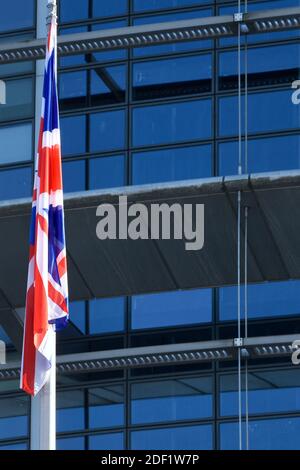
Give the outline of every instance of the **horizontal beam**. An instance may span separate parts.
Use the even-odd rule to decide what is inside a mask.
[[[251,359],[257,359],[277,357],[282,357],[291,355],[293,350],[292,345],[295,340],[299,340],[299,335],[281,335],[279,336],[245,338],[240,341],[233,339],[190,343],[155,346],[83,353],[59,356],[57,359],[57,374],[71,374],[97,371],[101,371],[140,368],[157,366],[180,365],[188,363],[199,363],[220,360],[236,360],[238,349],[242,348],[244,355]],[[20,375],[20,363],[14,363],[9,365],[0,366],[0,380],[17,379]]]
[[[85,54],[102,51],[140,47],[207,39],[218,39],[237,35],[240,25],[242,34],[256,34],[266,32],[292,30],[300,27],[300,7],[276,9],[260,12],[249,13],[242,15],[228,15],[170,22],[97,31],[68,35],[61,35],[58,39],[58,55],[63,56],[81,54]],[[45,55],[45,39],[40,39],[10,44],[1,44],[0,49],[0,64],[22,61],[43,59]]]

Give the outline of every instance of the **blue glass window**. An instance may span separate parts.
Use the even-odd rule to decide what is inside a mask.
[[[247,54],[247,62],[248,86],[258,86],[273,85],[285,83],[289,84],[298,79],[299,59],[299,54],[300,50],[298,44],[282,45],[248,49]],[[219,57],[219,89],[230,89],[238,87],[237,67],[237,51],[229,52],[222,52]],[[245,64],[244,53],[242,51],[241,65],[243,75],[245,71]]]
[[[92,436],[89,437],[89,450],[123,450],[124,448],[124,437],[123,433],[111,433],[109,434],[104,434]]]
[[[19,437],[23,436],[27,436],[28,432],[28,424],[29,402],[26,396],[17,396],[19,397],[0,398],[0,439],[6,439]]]
[[[125,302],[125,298],[119,297],[120,298],[99,299],[93,300],[89,302],[89,316],[90,334],[103,333],[118,331],[122,331],[124,328]]]
[[[87,106],[87,71],[75,71],[77,72],[60,73],[59,86],[60,109],[65,110],[74,108],[78,108]]]
[[[125,155],[117,155],[119,156],[102,157],[95,159],[91,159],[89,162],[89,189],[101,189],[115,187],[119,187],[124,186],[125,182]]]
[[[161,54],[175,53],[187,51],[203,49],[211,47],[212,42],[208,40],[202,40],[200,41],[196,41],[168,44],[165,45],[149,46],[142,48],[138,48],[134,49],[134,57],[138,57]],[[174,13],[145,17],[141,17],[134,19],[134,25],[140,25],[151,24],[181,20],[185,20],[213,16],[212,9],[204,9],[206,10],[201,10],[186,12]]]
[[[210,322],[212,313],[212,292],[208,289],[200,289],[202,290],[179,291],[156,294],[133,296],[132,301],[132,329],[138,329],[193,324]]]
[[[253,318],[276,317],[292,315],[299,315],[300,311],[300,299],[299,295],[300,281],[288,281],[286,282],[279,282],[256,284],[248,286],[248,317]],[[237,319],[237,286],[232,287],[219,288],[219,315],[221,321],[232,320]],[[242,313],[244,310],[243,302],[244,296],[242,286]]]
[[[61,119],[61,130],[62,152],[62,156],[84,153],[86,150],[86,117],[83,115],[77,116],[65,117]]]
[[[122,103],[125,101],[126,93],[126,67],[122,65],[123,66],[107,67],[95,67],[91,72],[91,88],[90,92],[91,96],[91,105],[96,106],[108,104]]]
[[[85,448],[84,437],[73,437],[69,438],[65,438],[59,439],[57,441],[57,450],[84,450]]]
[[[28,28],[32,28],[34,24],[34,14],[35,4],[34,0],[11,0],[8,2],[1,2],[0,31],[0,33],[12,30],[24,29]]]
[[[83,333],[86,333],[86,305],[85,301],[78,301],[76,302],[71,302],[70,305],[70,319],[73,324]]]
[[[113,385],[109,386],[105,386],[101,388],[94,388],[89,390],[89,429],[102,428],[111,428],[121,426],[124,424],[125,415],[124,408],[124,389],[122,385]]]
[[[283,370],[263,370],[262,372],[256,371],[253,374],[249,371],[248,379],[249,389],[248,394],[249,414],[262,414],[292,412],[300,411],[300,383],[298,370],[294,367],[293,369]],[[220,412],[222,416],[238,416],[238,381],[237,374],[233,375],[229,374],[220,377],[220,387],[221,391],[220,406]],[[245,397],[243,391],[242,396],[242,403],[245,404]],[[246,382],[242,381],[243,385]]]
[[[300,429],[300,417],[290,417],[284,418],[249,421],[249,448],[252,450],[296,450],[300,449],[300,443],[299,439]],[[222,450],[237,450],[239,444],[238,423],[225,423],[220,425],[221,447]],[[245,426],[243,426],[243,434],[245,437]],[[243,448],[245,448],[245,441],[243,444]]]
[[[111,16],[119,16],[127,14],[127,10],[128,0],[115,0],[103,1],[99,1],[95,0],[97,1],[93,1],[93,17],[97,17],[101,18]]]
[[[141,12],[155,10],[186,7],[191,6],[200,6],[204,4],[213,3],[212,0],[134,0],[134,11],[138,13]]]
[[[287,170],[300,168],[300,136],[296,135],[280,136],[261,139],[254,139],[248,140],[248,173]],[[238,168],[238,141],[233,142],[220,143],[218,147],[219,151],[219,169],[218,174],[224,176],[237,174]],[[242,166],[244,172],[245,170],[245,162],[242,160]],[[242,155],[244,155],[244,142],[242,145]]]
[[[0,137],[1,147],[0,164],[14,163],[17,162],[27,161],[32,159],[32,123],[26,123],[24,124],[20,124],[0,127]]]
[[[298,128],[300,121],[300,107],[293,104],[291,98],[291,90],[281,90],[279,91],[260,93],[252,93],[248,95],[248,125],[249,133],[259,133],[271,131],[277,131],[289,129]],[[238,99],[236,95],[233,97],[219,98],[219,134],[223,136],[238,135]],[[244,110],[241,115],[244,116]]]
[[[85,160],[78,160],[80,161],[63,162],[63,178],[64,190],[67,194],[67,192],[72,192],[83,191],[86,189],[85,180]]]
[[[168,181],[185,180],[197,178],[201,178],[211,176],[212,172],[212,166],[211,145],[201,145],[203,146],[186,147],[147,152],[134,153],[132,157],[132,164],[133,184],[142,184],[163,182]]]
[[[210,377],[194,378],[183,377],[178,379],[172,379],[161,381],[140,383],[132,385],[131,392],[132,396],[131,411],[131,416],[132,424],[141,424],[178,421],[206,418],[212,416],[212,382]]]
[[[84,395],[82,391],[79,390],[75,391],[57,392],[57,428],[58,432],[65,432],[84,429]]]
[[[211,122],[211,100],[198,100],[196,101],[175,103],[144,107],[135,108],[133,111],[133,146],[156,145],[166,143],[172,143],[209,138],[211,134],[212,127]]]
[[[27,450],[28,448],[27,444],[25,443],[21,443],[17,444],[9,444],[1,446],[0,445],[0,450],[9,450],[7,451],[14,450]]]
[[[79,20],[83,20],[88,19],[89,0],[76,0],[75,2],[72,0],[60,0],[60,22],[67,22]]]
[[[12,76],[34,72],[34,63],[30,61],[21,62],[17,62],[5,64],[0,64],[0,75],[2,78],[8,76]],[[10,43],[10,44],[22,41],[33,39],[34,36],[33,33],[22,33],[15,35],[10,34],[6,36],[0,37],[0,44]]]
[[[103,112],[90,115],[90,151],[95,152],[121,149],[125,147],[125,110],[118,110],[116,111]]]
[[[210,54],[195,56],[185,57],[155,61],[139,62],[134,64],[133,69],[133,96],[134,100],[141,100],[170,97],[211,91],[212,63],[212,59]]]
[[[131,433],[131,448],[138,450],[206,450],[212,449],[212,426],[208,425],[203,425],[201,426],[195,426],[177,427],[136,431]]]
[[[7,200],[19,198],[30,197],[32,194],[32,170],[30,166],[26,168],[15,169],[9,170],[4,170],[0,171],[0,200]]]
[[[20,80],[9,80],[5,81],[6,89],[6,104],[0,104],[0,121],[5,121],[25,118],[30,117],[33,113],[34,98],[33,97],[33,78],[28,78]]]

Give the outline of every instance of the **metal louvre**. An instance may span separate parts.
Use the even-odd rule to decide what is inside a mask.
[[[129,27],[62,36],[58,37],[58,54],[62,56],[80,54],[86,54],[94,52],[155,45],[205,39],[218,39],[219,38],[237,36],[240,22],[242,34],[254,34],[273,31],[282,31],[300,28],[300,7],[295,7],[244,14],[228,15],[197,19]],[[22,61],[43,59],[45,52],[45,39],[40,39],[10,44],[4,44],[0,46],[0,64]]]
[[[299,335],[281,335],[283,336],[243,338],[238,341],[235,339],[221,340],[171,345],[165,345],[116,350],[106,351],[99,351],[60,356],[57,359],[57,373],[62,374],[71,374],[89,372],[137,368],[158,366],[179,365],[189,363],[196,363],[220,360],[235,360],[237,357],[238,349],[242,349],[244,355],[251,359],[261,359],[277,357],[291,356],[293,349],[293,342],[299,339]],[[9,365],[0,366],[0,380],[17,379],[20,375],[20,365],[17,363]]]

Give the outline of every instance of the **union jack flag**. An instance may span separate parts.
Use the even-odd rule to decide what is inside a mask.
[[[64,220],[60,138],[58,98],[57,89],[57,31],[56,18],[52,18],[47,43],[40,129],[35,169],[30,237],[30,247],[23,346],[21,381],[20,387],[26,392],[33,396],[39,392],[48,379],[55,353],[55,331],[64,328],[68,321],[68,288]]]

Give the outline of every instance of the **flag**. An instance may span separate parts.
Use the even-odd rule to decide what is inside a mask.
[[[56,19],[52,18],[47,42],[42,105],[42,111],[38,147],[35,169],[30,236],[30,247],[24,331],[21,376],[21,389],[33,396],[37,394],[48,380],[55,353],[55,332],[65,327],[68,321],[68,288],[64,220],[60,138],[58,98],[57,89],[57,30]]]

